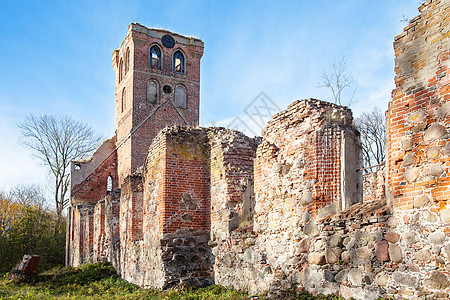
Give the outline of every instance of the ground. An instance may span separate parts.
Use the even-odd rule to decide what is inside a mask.
[[[184,287],[179,287],[176,289],[162,291],[150,289],[142,289],[135,285],[129,283],[118,276],[110,263],[102,263],[98,264],[91,264],[85,265],[81,268],[66,267],[62,268],[56,268],[40,274],[36,277],[23,281],[11,280],[7,278],[8,273],[0,277],[0,299],[120,299],[193,299],[231,299],[235,300],[244,299],[266,299],[266,296],[251,297],[241,292],[235,290],[214,285],[205,288],[195,289]],[[323,299],[344,299],[337,296],[322,296],[314,297],[309,294],[291,291],[286,294],[285,299],[302,299],[306,300]]]

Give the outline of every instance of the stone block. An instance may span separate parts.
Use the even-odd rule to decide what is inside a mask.
[[[427,159],[429,160],[433,160],[438,158],[439,157],[440,149],[439,147],[435,146],[431,147],[430,146],[427,150]]]
[[[404,171],[402,175],[403,175],[404,179],[410,183],[414,182],[418,177],[420,173],[420,168],[416,167],[412,167]]]
[[[409,287],[413,287],[417,285],[417,278],[404,272],[397,271],[393,273],[392,277],[393,279],[397,284],[409,286]]]
[[[351,255],[350,251],[343,251],[341,254],[341,260],[345,263],[350,263],[351,259]]]
[[[384,239],[385,237],[385,240],[391,243],[395,243],[399,240],[400,236],[400,235],[394,232],[388,232],[390,233],[386,233]]]
[[[450,282],[448,278],[448,276],[441,272],[434,270],[436,271],[432,271],[429,278],[425,279],[424,284],[427,288],[433,289],[437,289],[442,290],[447,288],[450,286]]]
[[[376,278],[375,282],[379,285],[384,287],[385,285],[386,287],[389,278],[388,274],[387,274],[383,272],[381,272]]]
[[[449,223],[450,221],[450,208],[444,208],[439,211],[439,215],[442,223]]]
[[[403,138],[401,142],[401,146],[402,150],[407,151],[412,149],[413,147],[413,141],[412,137],[407,137]]]
[[[325,256],[327,264],[333,264],[337,263],[340,258],[341,254],[342,251],[338,248],[327,248],[325,251]]]
[[[389,259],[389,254],[388,250],[389,246],[388,242],[384,241],[378,241],[376,244],[375,252],[375,256],[382,262],[388,261]]]
[[[326,259],[324,254],[323,253],[315,252],[311,252],[310,254],[309,252],[307,259],[308,263],[315,265],[323,265],[326,263]]]
[[[409,153],[405,155],[402,162],[402,167],[406,167],[412,165],[416,163],[415,154],[413,153]]]
[[[304,206],[309,204],[312,203],[312,193],[308,191],[307,191],[305,192],[304,192],[300,200],[300,204]]]
[[[413,204],[415,208],[421,208],[426,206],[430,204],[431,204],[432,200],[426,195],[422,195],[414,199],[414,203]]]
[[[422,109],[421,109],[411,112],[410,115],[407,117],[406,122],[409,124],[417,126],[425,121],[426,114],[426,111]]]
[[[371,255],[372,255],[372,251],[366,246],[359,248],[355,250],[355,253],[359,258],[364,259],[370,259]]]
[[[339,203],[335,202],[333,203],[328,205],[320,209],[319,208],[318,217],[316,218],[321,219],[330,215],[336,214],[339,210]]]
[[[351,284],[355,286],[361,286],[362,284],[363,275],[362,271],[356,268],[353,268],[348,271],[347,277]]]
[[[436,123],[436,124],[431,125],[425,132],[424,135],[424,139],[425,141],[429,141],[441,138],[442,137],[446,134],[447,134],[447,130],[446,130],[445,126]]]
[[[301,240],[299,244],[298,251],[301,253],[305,253],[309,252],[309,251],[311,244],[311,239],[309,238],[305,238]]]
[[[315,237],[319,236],[320,232],[317,225],[312,221],[310,221],[304,226],[303,231],[306,235],[313,237]]]
[[[430,234],[428,238],[429,242],[433,244],[442,244],[442,243],[445,239],[445,235],[443,233],[439,232],[434,232]]]
[[[339,234],[335,234],[329,237],[327,242],[330,247],[341,247],[342,245],[342,236]]]
[[[396,227],[398,223],[398,219],[396,217],[392,216],[391,218],[390,216],[386,223],[386,227],[387,226],[391,228],[395,228]]]
[[[425,168],[422,173],[422,176],[438,176],[442,174],[445,170],[445,168],[441,163],[437,163],[425,167]]]
[[[388,250],[390,259],[391,261],[399,263],[403,261],[402,253],[402,249],[397,245],[391,243],[389,246]]]
[[[448,103],[445,103],[438,108],[436,112],[436,117],[439,119],[443,119],[450,116],[450,102],[446,102]]]
[[[435,257],[429,250],[423,249],[415,253],[414,258],[419,261],[427,261],[434,260],[435,258]]]

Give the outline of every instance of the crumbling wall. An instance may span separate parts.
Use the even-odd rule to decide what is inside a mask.
[[[112,263],[116,269],[119,274],[121,272],[120,255],[121,251],[120,246],[120,233],[119,229],[120,211],[120,190],[116,190],[111,192],[103,199],[105,208],[105,243],[103,247],[106,251],[105,256],[106,260]]]
[[[363,175],[363,202],[365,203],[382,200],[386,201],[386,183],[385,185],[386,179],[386,170],[385,166],[383,166]]]
[[[444,0],[428,1],[419,8],[420,15],[410,20],[409,26],[405,27],[404,32],[395,38],[394,46],[395,54],[395,80],[396,86],[392,93],[392,97],[387,114],[387,134],[388,146],[387,150],[389,199],[390,205],[394,211],[417,209],[430,209],[434,212],[439,214],[443,223],[450,223],[450,207],[448,202],[450,197],[450,181],[449,166],[450,144],[448,131],[450,127],[450,75],[448,71],[450,50],[450,28],[449,24],[450,14],[449,2]]]
[[[283,288],[292,287],[299,282],[297,265],[298,261],[298,242],[302,237],[318,231],[314,219],[340,211],[342,207],[360,201],[361,183],[358,173],[360,145],[357,134],[352,127],[352,116],[349,109],[314,99],[293,102],[285,111],[274,116],[263,131],[263,139],[256,152],[254,172],[255,180],[255,197],[254,220],[249,225],[233,232],[229,238],[218,243],[213,252],[216,256],[215,271],[216,282],[224,285],[246,290],[257,291],[275,289],[279,288],[281,283]]]
[[[71,213],[68,217],[72,225],[69,232],[69,241],[67,250],[69,254],[67,258],[70,265],[75,266],[79,266],[87,262],[91,262],[93,257],[94,239],[94,205],[87,203],[81,203],[71,207]]]
[[[111,190],[119,188],[117,181],[117,164],[116,141],[114,137],[103,142],[103,143],[89,159],[85,160],[71,162],[70,195],[71,203],[85,202],[94,204],[107,195],[107,189],[108,177],[111,177],[112,181],[112,185]]]
[[[106,250],[107,244],[106,240],[105,219],[106,215],[105,206],[105,199],[101,199],[96,205],[94,209],[94,226],[93,249],[93,262],[101,262],[106,260]]]
[[[210,128],[208,131],[208,137],[211,151],[209,161],[211,176],[211,241],[219,241],[228,238],[233,230],[241,226],[253,224],[254,195],[253,188],[253,160],[255,156],[259,139],[251,139],[239,132],[222,128]]]

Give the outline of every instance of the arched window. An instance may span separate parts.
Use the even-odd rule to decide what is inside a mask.
[[[181,85],[177,85],[175,89],[175,106],[179,108],[186,108],[186,89],[185,87]]]
[[[174,52],[173,57],[173,71],[179,73],[185,73],[185,58],[183,54],[180,50],[178,50]]]
[[[161,50],[157,45],[153,45],[150,49],[150,67],[154,69],[161,69],[161,62],[162,58],[161,54]]]
[[[131,49],[127,48],[125,60],[125,74],[127,74],[129,70],[130,66],[130,50]]]
[[[119,66],[119,82],[121,82],[123,78],[123,61],[124,60],[120,59]]]
[[[107,181],[107,192],[111,192],[113,189],[113,181],[112,176],[108,176]]]
[[[158,82],[155,81],[155,80],[151,80],[147,82],[147,92],[146,97],[148,102],[153,104],[157,104],[159,99],[159,87]]]
[[[123,113],[126,109],[126,92],[125,87],[122,92],[121,107],[121,112]]]

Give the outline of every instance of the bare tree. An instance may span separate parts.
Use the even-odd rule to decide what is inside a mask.
[[[63,116],[59,117],[48,115],[35,116],[31,115],[26,117],[24,122],[17,125],[22,130],[21,135],[21,143],[34,151],[34,156],[49,168],[50,173],[54,179],[54,198],[58,219],[69,200],[65,198],[69,187],[69,166],[71,161],[77,159],[82,159],[89,155],[97,148],[102,138],[95,133],[87,124],[74,120],[68,116]]]
[[[385,157],[385,120],[384,115],[377,107],[373,111],[364,113],[359,117],[355,119],[355,125],[361,135],[363,157],[364,167],[366,168],[377,165],[382,164]]]
[[[322,80],[317,86],[319,88],[326,88],[330,89],[333,95],[334,103],[339,105],[343,105],[349,106],[353,104],[353,98],[357,88],[356,82],[351,75],[346,73],[347,67],[344,56],[340,61],[335,61],[333,64],[333,69],[331,73],[327,73],[325,69],[321,76]],[[345,89],[350,88],[354,87],[353,92],[350,98],[343,103],[343,93]]]
[[[12,187],[9,193],[9,198],[14,201],[20,204],[27,205],[35,205],[42,209],[44,208],[45,204],[45,198],[44,193],[41,187],[36,185],[17,185]]]

